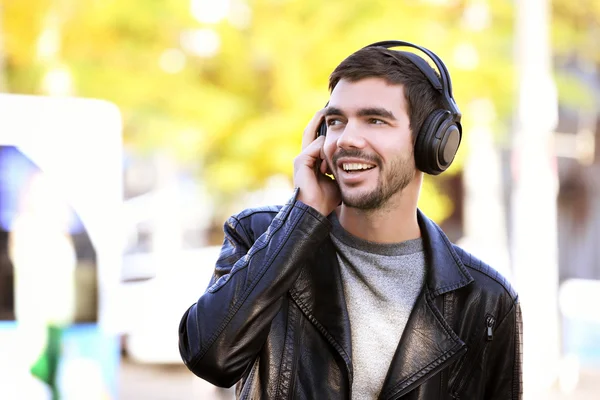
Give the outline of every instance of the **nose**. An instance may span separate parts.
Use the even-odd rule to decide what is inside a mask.
[[[357,124],[350,121],[348,121],[343,131],[340,135],[337,140],[337,146],[341,148],[346,149],[356,148],[360,149],[365,147],[366,143],[360,129]]]

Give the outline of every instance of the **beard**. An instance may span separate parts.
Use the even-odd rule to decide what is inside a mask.
[[[390,164],[385,169],[380,157],[376,155],[367,155],[358,150],[341,150],[335,154],[331,163],[328,160],[330,170],[335,171],[331,167],[337,164],[337,160],[342,157],[355,157],[367,160],[377,165],[379,173],[376,187],[372,190],[368,191],[364,190],[359,193],[350,193],[342,187],[340,187],[342,202],[348,207],[354,208],[365,211],[374,211],[384,208],[392,196],[406,188],[413,179],[416,173],[414,158],[412,152],[406,157],[399,156],[392,160]]]

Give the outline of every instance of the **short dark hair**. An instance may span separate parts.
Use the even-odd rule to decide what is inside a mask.
[[[342,61],[331,74],[329,80],[329,89],[331,93],[340,80],[344,79],[351,82],[355,82],[367,78],[383,78],[387,83],[402,85],[404,89],[404,93],[408,106],[407,112],[409,116],[411,133],[414,140],[428,115],[435,110],[445,108],[443,95],[435,89],[418,67],[406,56],[399,51],[392,50],[382,47],[367,47],[355,52]],[[432,69],[439,78],[438,72]]]

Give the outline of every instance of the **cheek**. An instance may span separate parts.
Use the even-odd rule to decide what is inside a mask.
[[[412,157],[413,153],[413,146],[412,141],[406,138],[383,138],[383,139],[374,143],[373,147],[374,151],[378,153],[381,157],[387,160],[394,159],[399,157],[405,159]]]

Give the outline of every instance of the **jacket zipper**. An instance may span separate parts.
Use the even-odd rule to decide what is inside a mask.
[[[481,343],[477,348],[477,350],[474,354],[474,356],[464,361],[470,363],[465,366],[469,369],[464,373],[460,382],[456,386],[455,384],[456,389],[452,390],[452,397],[455,399],[459,399],[459,393],[462,389],[467,380],[470,376],[473,369],[475,365],[475,360],[477,360],[483,352],[487,345],[487,342],[491,342],[493,339],[493,329],[495,325],[496,320],[493,316],[488,314],[485,320],[485,342]]]
[[[488,342],[493,340],[493,328],[495,324],[495,319],[493,316],[489,315],[486,318],[486,326],[487,330],[486,334]]]

